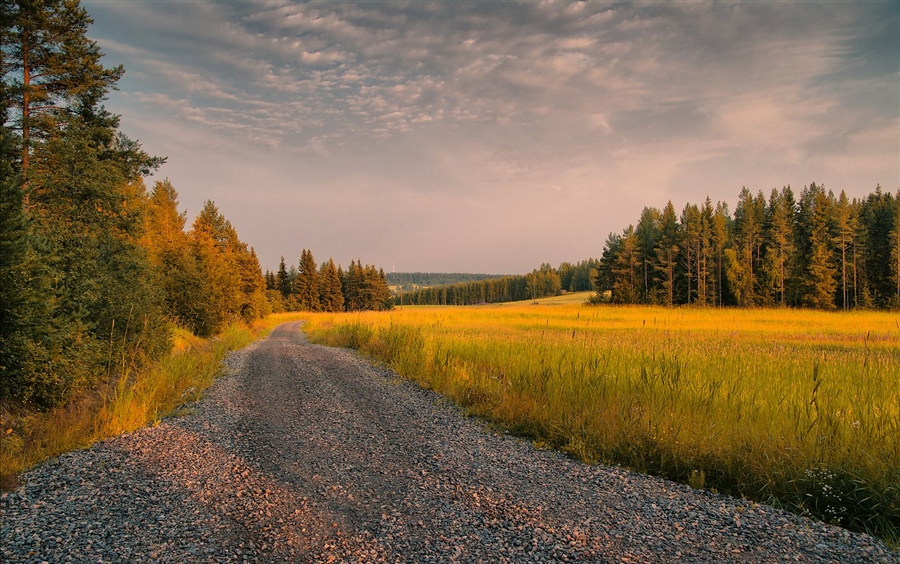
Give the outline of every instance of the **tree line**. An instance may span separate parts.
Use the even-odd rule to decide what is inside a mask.
[[[489,279],[501,278],[504,275],[473,273],[434,273],[412,272],[402,272],[400,273],[387,273],[386,276],[387,283],[391,286],[400,286],[405,290],[413,290],[420,286],[436,286],[449,285],[467,282],[471,282]]]
[[[611,233],[607,239],[595,280],[599,300],[625,304],[642,304],[763,307],[789,306],[821,309],[900,308],[900,190],[895,196],[878,187],[865,198],[850,200],[843,191],[837,196],[814,182],[802,189],[798,200],[791,188],[773,189],[767,198],[761,191],[755,195],[745,188],[741,190],[733,216],[722,201],[714,206],[709,198],[701,205],[687,203],[679,216],[670,200],[663,209],[645,207],[636,225],[629,225],[621,234]]]
[[[479,280],[418,289],[412,292],[394,296],[394,305],[471,305],[536,299],[560,294],[563,290],[574,292],[596,290],[595,281],[600,264],[599,260],[591,258],[577,263],[563,262],[557,269],[546,263],[526,275],[510,275]]]
[[[384,271],[372,265],[363,265],[361,261],[352,261],[346,271],[331,258],[317,266],[311,251],[303,248],[298,266],[287,267],[283,255],[276,273],[266,270],[265,281],[267,296],[274,312],[296,311],[333,312],[389,309],[392,305]]]
[[[255,250],[240,240],[234,227],[219,211],[212,201],[207,201],[189,230],[185,231],[186,215],[178,210],[178,194],[167,179],[156,183],[145,199],[144,224],[140,240],[146,252],[146,257],[156,276],[150,281],[161,300],[162,311],[170,321],[206,338],[221,331],[228,325],[239,320],[250,322],[269,314],[272,309],[266,294],[265,282]]]
[[[573,264],[565,262],[557,269],[546,263],[526,275],[512,275],[475,281],[423,288],[394,297],[394,305],[471,305],[536,299],[560,294],[563,290],[570,291],[585,291],[595,289],[593,278],[600,263],[597,259],[590,259]]]

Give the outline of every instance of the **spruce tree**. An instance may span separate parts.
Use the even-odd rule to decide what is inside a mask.
[[[241,273],[231,245],[233,227],[220,213],[213,201],[207,201],[195,220],[190,234],[192,251],[198,267],[202,290],[194,329],[200,336],[208,336],[217,333],[239,318],[243,302]]]
[[[836,277],[837,269],[834,259],[834,239],[832,231],[834,200],[832,193],[827,194],[821,186],[812,183],[801,193],[799,220],[802,236],[803,252],[802,283],[802,305],[820,309],[835,309],[835,293],[838,286]]]
[[[360,299],[361,269],[359,264],[352,260],[347,270],[343,274],[342,279],[342,291],[345,301],[345,309],[348,311],[358,311],[362,309]]]
[[[323,311],[332,312],[336,312],[343,311],[344,305],[344,298],[342,292],[341,283],[338,271],[332,259],[330,257],[329,260],[322,264],[319,274],[320,284],[320,303]]]
[[[166,179],[156,183],[148,198],[144,232],[142,243],[156,272],[155,283],[161,288],[167,315],[179,325],[188,328],[193,328],[201,307],[202,283],[195,257],[191,251],[190,238],[184,230],[186,219],[185,213],[178,210],[178,194],[170,182]]]
[[[574,291],[573,282],[576,266],[569,262],[563,261],[557,269],[562,287],[568,291]]]
[[[306,311],[317,311],[320,309],[319,298],[319,282],[318,271],[315,260],[310,250],[303,249],[301,255],[298,273],[294,287],[294,294],[298,302],[300,309]]]
[[[275,289],[281,292],[283,298],[288,298],[291,294],[293,290],[292,285],[292,281],[288,273],[285,261],[284,256],[281,256],[278,270],[275,276]]]
[[[370,309],[381,311],[389,309],[392,307],[390,292],[383,269],[376,269],[373,264],[372,269],[373,272],[371,280],[374,287],[372,292],[373,300]]]
[[[794,245],[795,203],[793,193],[788,185],[779,192],[776,188],[771,191],[766,210],[763,238],[766,251],[760,274],[765,283],[761,285],[764,289],[766,297],[764,301],[767,305],[787,306],[787,291],[793,274]]]
[[[726,251],[726,275],[739,306],[751,306],[757,304],[758,274],[762,242],[761,236],[764,213],[764,199],[761,193],[756,199],[745,186],[741,192],[734,216],[734,227],[733,248]]]
[[[265,316],[271,312],[271,308],[266,297],[265,288],[265,280],[254,248],[250,247],[238,238],[236,231],[233,231],[230,244],[235,260],[240,280],[241,299],[239,309],[241,318],[248,323]]]

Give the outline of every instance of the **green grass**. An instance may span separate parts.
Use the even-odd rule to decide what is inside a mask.
[[[829,313],[793,310],[737,310],[594,307],[560,304],[545,308],[528,303],[464,308],[408,307],[387,314],[315,315],[305,327],[315,342],[357,348],[423,385],[447,395],[475,415],[589,462],[604,461],[703,487],[776,505],[853,529],[871,532],[896,545],[900,532],[900,327],[896,312]]]

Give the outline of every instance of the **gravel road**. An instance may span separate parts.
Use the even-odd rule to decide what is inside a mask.
[[[4,562],[547,562],[900,562],[900,558],[877,540],[766,507],[610,467],[584,465],[555,452],[537,450],[527,441],[496,433],[477,420],[468,419],[438,397],[346,351],[307,344],[297,322],[280,326],[268,338],[228,357],[228,371],[186,415],[63,456],[25,474],[26,484],[0,501],[0,559]]]

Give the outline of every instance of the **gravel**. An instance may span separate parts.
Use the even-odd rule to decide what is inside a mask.
[[[279,326],[269,338],[229,356],[227,373],[183,416],[60,457],[24,474],[25,485],[0,499],[0,559],[4,562],[435,562],[900,562],[900,556],[876,539],[743,500],[718,495],[614,467],[585,465],[556,452],[535,449],[529,442],[490,430],[482,422],[464,417],[442,399],[347,351],[308,344],[296,323]]]

